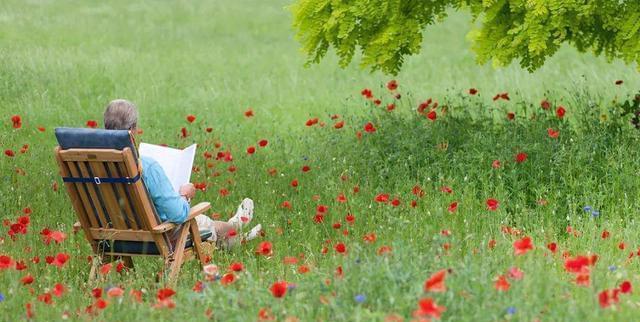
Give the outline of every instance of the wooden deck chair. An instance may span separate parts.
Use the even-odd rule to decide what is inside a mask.
[[[59,145],[54,152],[61,174],[80,225],[98,260],[94,261],[90,275],[92,280],[103,260],[121,257],[126,266],[133,267],[132,256],[161,256],[164,260],[165,266],[164,273],[168,272],[169,283],[174,284],[184,260],[195,253],[201,264],[205,265],[205,257],[202,243],[213,234],[209,231],[199,232],[195,217],[206,212],[210,207],[209,203],[200,203],[192,207],[185,224],[179,225],[161,222],[149,197],[141,175],[137,160],[137,155],[133,141],[128,131],[59,128],[55,132]]]

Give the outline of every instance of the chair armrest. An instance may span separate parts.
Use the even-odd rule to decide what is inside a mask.
[[[187,222],[193,219],[197,216],[204,213],[211,208],[210,202],[201,202],[191,208],[188,216],[184,222]],[[157,226],[152,229],[152,233],[163,233],[172,229],[178,226],[177,224],[169,222],[165,222]]]

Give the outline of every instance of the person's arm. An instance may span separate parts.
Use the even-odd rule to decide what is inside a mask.
[[[146,186],[152,200],[160,218],[164,223],[165,221],[181,224],[185,221],[189,214],[190,206],[186,198],[179,195],[173,188],[169,180],[161,167],[157,163],[153,162],[143,168],[143,174]]]

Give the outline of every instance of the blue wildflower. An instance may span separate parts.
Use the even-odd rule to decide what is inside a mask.
[[[516,308],[512,306],[510,307],[508,307],[506,311],[507,314],[512,315],[516,313]]]
[[[354,298],[357,303],[362,303],[366,300],[366,296],[361,294],[359,294],[354,297]]]
[[[615,265],[611,265],[608,267],[609,271],[613,272],[617,270],[617,266]]]
[[[0,294],[0,302],[3,302],[5,299],[4,295],[1,293]]]
[[[590,206],[586,206],[582,209],[586,212],[588,212],[592,211],[593,208]]]
[[[591,213],[592,217],[598,217],[600,214],[600,212],[596,210],[593,210]]]

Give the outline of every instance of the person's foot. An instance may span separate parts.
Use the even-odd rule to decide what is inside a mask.
[[[252,199],[245,198],[238,207],[236,214],[232,218],[228,220],[228,223],[240,229],[251,221],[253,217],[254,204]]]
[[[254,227],[247,233],[245,237],[245,241],[249,241],[259,236],[262,229],[261,224],[259,224]]]

